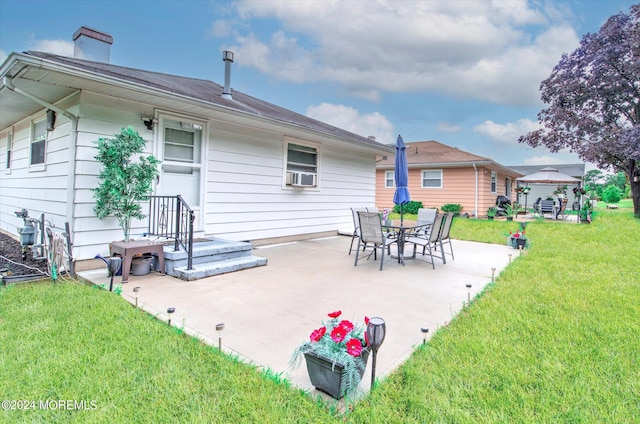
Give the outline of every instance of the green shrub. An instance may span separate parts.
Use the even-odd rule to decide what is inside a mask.
[[[463,208],[462,205],[458,204],[454,204],[448,203],[449,204],[444,204],[440,209],[444,212],[452,212],[456,215],[457,215],[461,212]]]
[[[618,187],[614,185],[608,185],[604,191],[602,197],[603,200],[607,203],[617,203],[621,200],[622,190]]]
[[[402,205],[402,213],[405,214],[417,214],[419,209],[424,207],[421,201],[411,201],[407,203]],[[393,209],[393,212],[397,213],[401,213],[400,205],[395,205]]]

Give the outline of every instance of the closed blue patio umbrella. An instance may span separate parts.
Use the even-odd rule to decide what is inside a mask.
[[[394,173],[395,182],[394,203],[395,204],[400,206],[401,224],[403,226],[403,205],[411,201],[408,189],[408,166],[406,156],[406,147],[400,134],[397,139],[396,146],[395,168]]]

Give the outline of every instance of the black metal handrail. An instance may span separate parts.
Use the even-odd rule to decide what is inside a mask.
[[[175,196],[149,196],[148,235],[163,237],[175,240],[174,247],[174,251],[179,250],[180,246],[187,252],[187,269],[192,270],[193,250],[193,228],[195,216],[192,210],[180,195]]]

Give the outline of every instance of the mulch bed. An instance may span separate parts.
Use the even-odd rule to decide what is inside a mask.
[[[27,250],[27,255],[26,259],[22,259],[22,247],[19,241],[0,231],[0,269],[7,268],[11,275],[27,275],[45,273],[47,272],[47,260],[34,260],[33,255],[30,249]]]

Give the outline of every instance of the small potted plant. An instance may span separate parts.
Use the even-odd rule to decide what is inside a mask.
[[[524,229],[518,230],[514,233],[512,232],[509,233],[509,243],[513,248],[518,249],[524,249],[528,244],[528,239]]]
[[[307,368],[311,382],[316,388],[338,399],[356,392],[365,370],[370,350],[369,344],[367,343],[365,330],[368,323],[368,318],[364,317],[364,324],[357,325],[347,320],[340,320],[341,311],[336,311],[328,314],[329,319],[319,328],[311,332],[309,340],[296,348],[291,359],[291,367],[296,368],[300,364],[302,356],[305,357]]]
[[[493,207],[489,207],[487,211],[487,216],[489,220],[493,220],[497,213],[497,209],[494,205]]]
[[[512,203],[514,204],[506,204],[505,207],[505,214],[507,218],[507,221],[513,221],[514,216],[518,216],[517,215],[521,210],[520,205],[516,202]]]

